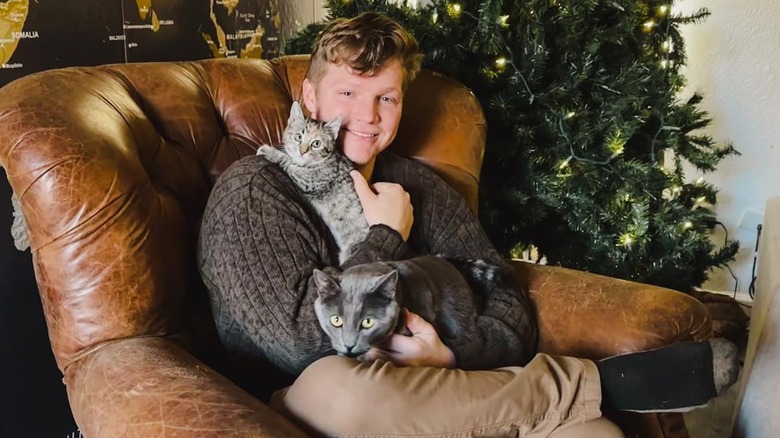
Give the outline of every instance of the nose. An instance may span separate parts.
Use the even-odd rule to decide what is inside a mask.
[[[370,99],[363,99],[360,103],[355,106],[353,117],[360,122],[373,124],[379,122],[378,100]]]
[[[353,350],[355,346],[354,344],[350,346],[345,345],[346,351],[344,355],[348,357],[354,357],[358,356],[358,353],[353,351]]]

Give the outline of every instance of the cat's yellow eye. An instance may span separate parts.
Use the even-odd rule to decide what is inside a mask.
[[[320,140],[315,140],[311,142],[311,148],[314,149],[319,149],[322,145]]]
[[[368,329],[374,326],[375,324],[375,319],[371,318],[365,318],[361,323],[361,327],[364,329]]]
[[[299,143],[302,141],[303,135],[300,133],[295,133],[293,136],[293,140],[298,143]]]
[[[330,318],[330,322],[333,326],[338,328],[342,327],[343,323],[343,321],[341,317],[337,315],[332,315]]]

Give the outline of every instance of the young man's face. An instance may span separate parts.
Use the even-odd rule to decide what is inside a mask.
[[[403,86],[403,71],[399,61],[393,60],[382,70],[372,76],[360,76],[344,65],[328,64],[318,83],[312,83],[308,79],[304,80],[303,91],[304,102],[314,118],[323,121],[331,120],[340,115],[343,119],[339,138],[339,142],[345,155],[360,167],[373,163],[374,158],[390,144],[396,135],[402,112]]]

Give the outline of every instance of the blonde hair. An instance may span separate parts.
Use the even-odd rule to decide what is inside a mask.
[[[371,76],[381,71],[390,61],[399,60],[403,70],[403,89],[405,90],[420,70],[423,57],[416,40],[408,31],[395,21],[382,14],[371,12],[366,12],[350,19],[336,19],[330,22],[317,38],[306,77],[315,84],[320,80],[328,63],[347,66],[358,74]]]

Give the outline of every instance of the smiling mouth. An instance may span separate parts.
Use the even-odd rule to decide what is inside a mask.
[[[379,135],[377,134],[373,134],[360,132],[347,129],[345,130],[352,134],[359,137],[368,139],[377,137]]]

